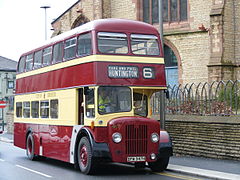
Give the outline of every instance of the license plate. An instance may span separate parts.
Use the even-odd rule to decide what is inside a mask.
[[[127,162],[139,162],[146,161],[146,157],[144,156],[134,156],[132,157],[127,157]]]

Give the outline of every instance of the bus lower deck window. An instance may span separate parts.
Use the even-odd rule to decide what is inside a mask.
[[[30,102],[23,102],[23,117],[26,118],[30,118]]]
[[[54,119],[57,119],[58,117],[58,101],[56,98],[55,100],[51,100],[50,103],[50,117]]]
[[[49,101],[41,101],[40,106],[40,114],[41,118],[49,118]]]
[[[32,101],[31,104],[31,114],[32,118],[39,118],[39,101]]]
[[[17,102],[16,105],[16,117],[22,117],[22,102]]]

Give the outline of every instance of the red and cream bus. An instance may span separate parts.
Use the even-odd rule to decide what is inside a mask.
[[[90,22],[53,38],[40,47],[23,54],[19,60],[16,86],[14,132],[14,145],[24,149],[29,159],[33,160],[40,156],[52,158],[71,163],[80,168],[81,172],[87,174],[94,173],[99,162],[114,162],[135,164],[136,167],[148,165],[153,171],[162,171],[166,169],[169,159],[172,154],[172,145],[168,133],[160,128],[159,121],[151,119],[151,98],[154,93],[166,90],[166,85],[163,54],[161,47],[161,43],[158,31],[151,25],[141,22],[119,19],[103,19]]]

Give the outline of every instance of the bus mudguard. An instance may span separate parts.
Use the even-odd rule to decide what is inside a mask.
[[[159,158],[164,157],[169,157],[173,155],[173,149],[171,139],[167,131],[163,130],[160,131],[160,136],[159,151],[159,156],[158,156]]]
[[[92,150],[93,154],[93,157],[97,159],[101,159],[110,160],[111,158],[110,151],[108,146],[107,143],[101,143],[95,142],[92,132],[87,128],[83,126],[81,126],[77,125],[79,126],[74,126],[72,135],[71,146],[70,159],[70,163],[72,163],[76,162],[76,155],[78,144],[80,140],[82,137],[86,137],[88,138],[91,145]]]

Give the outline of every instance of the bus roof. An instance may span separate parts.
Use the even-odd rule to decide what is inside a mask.
[[[100,19],[89,22],[73,29],[69,31],[65,32],[46,41],[44,43],[28,52],[21,55],[23,56],[30,53],[31,51],[36,50],[41,48],[55,43],[66,39],[75,35],[94,30],[97,31],[121,32],[129,32],[143,34],[156,34],[158,33],[157,29],[152,26],[152,25],[139,21],[130,20],[124,19],[119,19],[112,18],[108,19]]]

